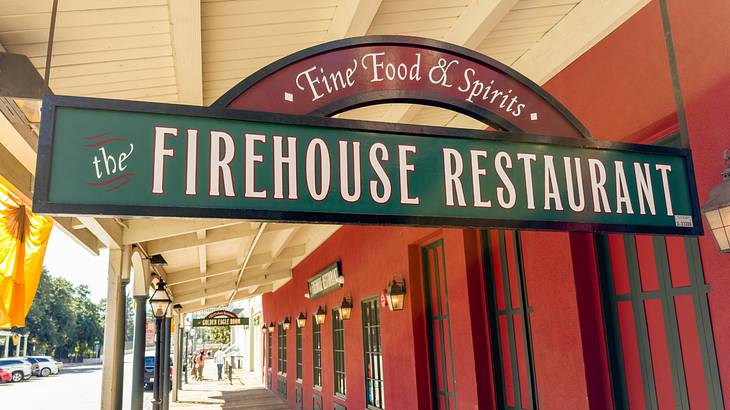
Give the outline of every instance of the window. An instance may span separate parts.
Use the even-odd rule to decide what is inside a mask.
[[[679,409],[710,408],[724,408],[707,300],[708,286],[705,282],[697,238],[669,236],[607,234],[596,236],[598,260],[601,276],[614,401],[616,408],[675,408]]]
[[[312,321],[313,349],[313,386],[321,388],[322,384],[322,366],[321,335],[321,325],[316,323],[313,316]]]
[[[490,334],[495,347],[493,351],[493,372],[497,393],[497,409],[534,409],[538,407],[536,401],[537,395],[534,369],[530,320],[532,309],[529,305],[522,263],[522,249],[519,232],[510,230],[483,230],[482,237],[484,246],[485,274],[485,279],[487,295],[490,326]]]
[[[333,350],[334,372],[334,392],[336,396],[345,397],[346,393],[345,366],[344,335],[344,322],[341,317],[339,308],[337,308],[332,310],[333,322]]]
[[[372,298],[361,301],[362,313],[365,384],[366,404],[368,408],[380,409],[384,409],[384,398],[382,368],[382,355],[378,298]]]
[[[296,335],[296,378],[301,381],[302,378],[302,328],[296,325],[295,337]]]
[[[287,373],[287,330],[284,329],[282,324],[278,324],[278,373],[285,374]]]
[[[267,337],[268,357],[268,368],[271,369],[272,367],[272,334],[270,331],[268,334],[267,332]]]

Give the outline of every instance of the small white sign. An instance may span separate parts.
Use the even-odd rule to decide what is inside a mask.
[[[530,115],[530,119],[533,121],[537,120],[538,118],[538,114],[536,113],[531,113]]]
[[[284,99],[289,102],[293,102],[293,94],[288,92],[285,92],[284,95]]]
[[[691,216],[687,215],[676,215],[674,216],[675,222],[675,226],[679,227],[683,227],[692,228],[693,226],[693,221]]]

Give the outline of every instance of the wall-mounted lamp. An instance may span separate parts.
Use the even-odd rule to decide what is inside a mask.
[[[289,318],[288,316],[283,320],[282,325],[282,327],[284,331],[287,331],[289,328],[291,323]]]
[[[305,293],[304,296],[306,299],[310,299],[310,293]]]
[[[337,282],[341,285],[343,285],[345,281],[345,279],[344,275],[339,275],[337,278]]]
[[[319,325],[320,325],[324,324],[326,316],[326,310],[321,306],[319,306],[317,311],[315,314],[315,322]]]
[[[345,320],[349,320],[351,316],[352,308],[352,302],[351,298],[347,298],[345,297],[342,301],[339,310],[341,319]]]
[[[405,280],[404,279],[399,282],[393,280],[388,287],[386,295],[388,306],[391,311],[398,311],[404,309],[404,302],[405,298],[406,290]]]
[[[306,319],[307,321],[306,315],[302,312],[301,311],[299,315],[297,318],[297,326],[300,328],[304,328],[306,324]]]
[[[709,225],[715,240],[721,253],[730,253],[730,151],[726,150],[723,157],[726,162],[726,169],[720,174],[723,178],[722,182],[712,188],[707,202],[703,205],[702,210]]]
[[[273,333],[275,328],[273,321],[272,323],[271,321],[268,327],[268,329],[269,333]]]
[[[262,333],[266,334],[268,330],[267,326],[265,323],[262,327]]]

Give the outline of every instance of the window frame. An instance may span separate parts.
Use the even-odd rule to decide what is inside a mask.
[[[267,332],[267,346],[268,352],[267,359],[268,369],[271,370],[272,368],[273,357],[272,346],[273,348],[272,343],[273,339],[272,332],[268,331],[270,332]]]
[[[282,323],[277,324],[278,330],[278,343],[277,350],[278,354],[277,367],[277,374],[286,376],[287,372],[287,330],[284,329]]]
[[[297,325],[295,330],[296,348],[296,378],[297,382],[301,383],[303,376],[303,329]]]
[[[347,385],[346,379],[345,344],[344,319],[341,318],[339,306],[332,309],[332,342],[333,364],[333,395],[338,398],[342,399],[346,399]],[[338,383],[338,378],[341,378],[342,384],[342,390],[340,390]],[[340,359],[337,358],[339,354]]]
[[[383,367],[382,362],[383,356],[382,352],[381,319],[379,300],[379,295],[361,299],[361,309],[363,344],[363,364],[365,388],[365,408],[372,410],[385,410],[385,405],[384,400],[385,396],[384,391]],[[372,380],[380,384],[380,391],[381,395],[380,400],[381,406],[370,404],[367,397],[369,388],[368,383]],[[380,368],[378,373],[380,378],[374,377],[370,378],[368,375],[368,365],[371,361],[371,356],[379,356]],[[366,305],[371,303],[377,313],[376,321],[366,320]],[[374,350],[368,337],[373,329],[376,329],[377,345],[377,350]],[[374,370],[373,374],[377,374]]]
[[[317,324],[315,315],[312,315],[312,335],[313,357],[312,370],[313,378],[312,383],[315,390],[321,391],[322,389],[323,372],[322,367],[322,355],[321,332],[322,325]]]

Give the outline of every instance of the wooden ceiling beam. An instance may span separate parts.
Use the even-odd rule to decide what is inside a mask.
[[[380,6],[382,0],[340,0],[338,4],[324,40],[329,41],[350,37],[362,36],[366,34]]]
[[[218,296],[225,295],[233,291],[235,294],[248,288],[254,286],[266,285],[276,281],[291,278],[291,269],[252,277],[243,278],[236,288],[233,283],[211,287],[205,289],[201,289],[189,292],[176,294],[174,301],[175,303],[186,304],[194,302],[202,298],[208,299]]]
[[[91,233],[95,235],[104,246],[111,249],[119,249],[123,246],[122,237],[123,228],[118,222],[113,219],[107,218],[96,218],[88,216],[79,216],[78,218]]]
[[[169,9],[173,54],[179,102],[184,104],[203,105],[203,92],[201,26],[201,0],[177,0],[169,2]]]
[[[479,45],[513,7],[519,0],[506,0],[486,1],[482,0],[471,2],[464,10],[443,39],[446,42],[474,49]],[[385,121],[407,123],[412,122],[423,108],[418,105],[402,104],[394,107],[385,117]]]
[[[250,236],[255,234],[256,230],[251,228],[251,224],[247,222],[239,223],[238,224],[209,230],[204,239],[198,239],[196,232],[160,239],[148,241],[144,243],[145,248],[151,255],[188,249],[198,247],[202,245],[209,245],[221,242],[240,239],[240,238]]]
[[[648,3],[648,0],[632,0],[590,1],[586,0],[581,2],[511,66],[538,84],[542,85],[613,31]]]
[[[155,218],[153,224],[150,218],[137,218],[124,221],[129,227],[124,233],[123,240],[124,244],[132,244],[170,237],[182,235],[195,232],[239,224],[241,220],[211,219],[173,218]]]

